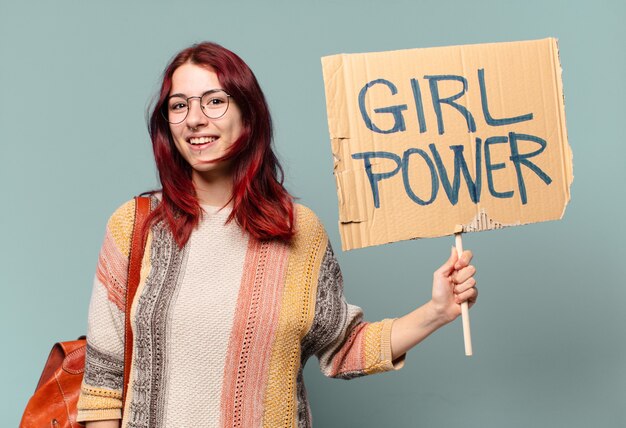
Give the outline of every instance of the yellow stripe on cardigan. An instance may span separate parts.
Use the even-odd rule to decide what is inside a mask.
[[[129,256],[131,241],[131,237],[134,225],[135,207],[135,201],[132,199],[121,206],[113,213],[107,225],[115,244],[118,249],[125,257]]]
[[[392,319],[387,319],[377,322],[368,324],[365,339],[365,365],[364,372],[369,375],[394,369],[392,361],[390,338],[391,334]]]
[[[89,420],[98,419],[96,420],[111,419],[119,419],[121,416],[121,401],[122,395],[120,391],[113,390],[94,387],[84,383],[84,380],[81,388],[82,392],[80,399],[79,408],[85,408],[91,410],[79,410],[78,415],[79,420],[83,416],[89,416]]]
[[[297,413],[296,380],[300,365],[301,351],[301,341],[313,322],[315,298],[320,268],[327,244],[327,238],[323,227],[311,209],[296,204],[297,215],[296,224],[297,231],[292,243],[287,268],[278,326],[271,355],[268,382],[264,401],[265,407],[263,426],[269,428],[295,426]]]

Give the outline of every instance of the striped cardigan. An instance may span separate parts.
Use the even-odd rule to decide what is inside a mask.
[[[310,356],[316,355],[325,376],[347,379],[399,368],[403,361],[392,363],[390,336],[392,319],[371,323],[363,322],[360,308],[346,303],[343,297],[341,273],[323,226],[311,210],[296,204],[296,235],[290,244],[249,239],[226,356],[220,396],[220,417],[210,426],[229,427],[311,427],[311,415],[302,378],[303,367]],[[134,337],[131,373],[122,428],[155,428],[163,426],[162,406],[168,374],[165,333],[168,307],[185,266],[185,248],[179,250],[171,234],[163,224],[156,224],[150,231],[142,264],[140,284],[130,308]],[[78,421],[120,419],[122,414],[123,341],[126,279],[134,212],[134,199],[120,207],[110,218],[98,262],[89,314],[88,342],[85,371],[79,405]]]

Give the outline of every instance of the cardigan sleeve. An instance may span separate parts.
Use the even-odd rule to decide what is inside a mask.
[[[125,297],[131,241],[135,207],[135,203],[133,199],[116,210],[107,223],[105,235],[99,256],[92,291],[88,315],[87,346],[84,375],[78,405],[78,422],[112,419],[121,419],[122,411],[122,390],[123,384],[125,312],[126,306]]]
[[[315,310],[313,323],[303,342],[305,353],[313,353],[318,357],[322,373],[330,377],[348,379],[381,372],[400,369],[404,364],[404,355],[392,362],[391,339],[391,327],[394,319],[387,319],[377,322],[367,322],[363,320],[363,311],[358,307],[347,303],[343,294],[343,281],[341,272],[329,241],[324,253],[319,272]]]

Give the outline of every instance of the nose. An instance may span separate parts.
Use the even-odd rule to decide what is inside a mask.
[[[189,128],[196,128],[208,125],[208,117],[202,112],[200,99],[197,98],[197,103],[192,101],[196,101],[196,100],[189,99],[188,109],[189,108],[188,114],[186,119],[186,123]]]

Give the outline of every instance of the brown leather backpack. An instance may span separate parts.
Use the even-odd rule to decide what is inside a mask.
[[[80,392],[85,363],[86,343],[85,336],[81,336],[77,340],[57,343],[53,346],[34,393],[30,399],[23,414],[19,428],[75,428],[83,425],[76,422],[77,412],[77,404]],[[150,199],[146,197],[136,197],[135,221],[133,230],[129,264],[129,271],[126,295],[126,302],[132,302],[140,279],[140,271],[144,248],[142,228],[137,225],[143,225],[150,212]],[[126,309],[125,330],[124,376],[124,391],[127,390],[129,370],[132,353],[132,332],[130,328],[130,311]]]
[[[78,427],[76,420],[77,411],[76,406],[80,392],[85,362],[86,339],[84,335],[77,340],[73,341],[56,343],[53,347],[44,368],[34,394],[29,401],[23,415],[20,428],[35,427],[41,428],[46,427],[56,428],[65,427]]]

